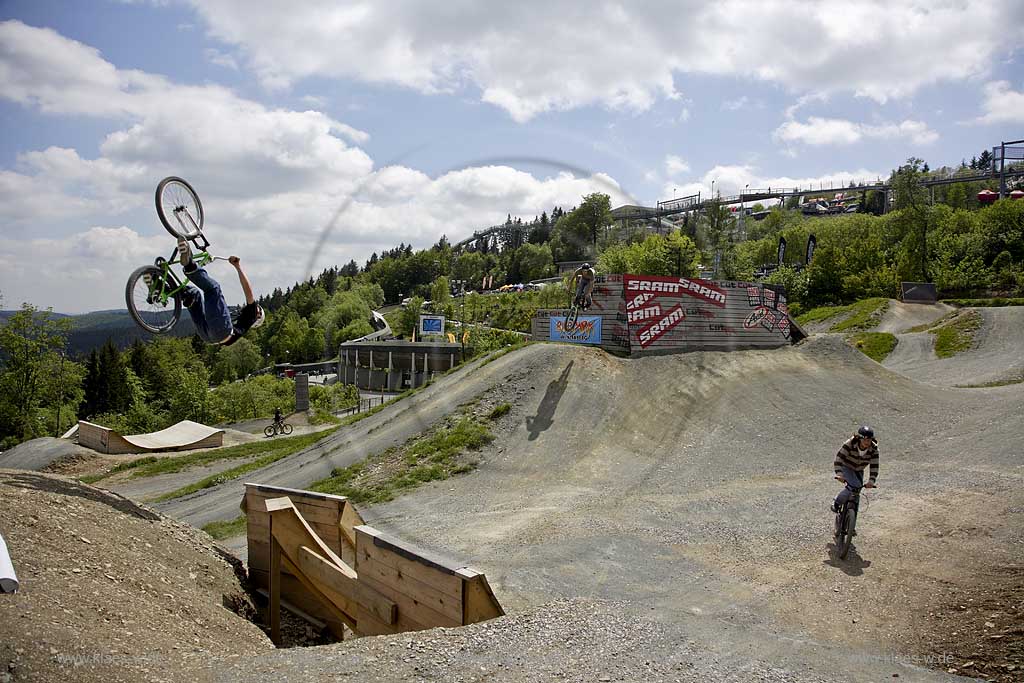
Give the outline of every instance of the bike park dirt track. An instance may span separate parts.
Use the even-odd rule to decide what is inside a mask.
[[[587,608],[622,615],[645,637],[639,646],[616,652],[613,663],[588,628],[555,635],[502,661],[509,680],[537,680],[513,674],[569,659],[592,671],[619,671],[626,680],[763,680],[810,681],[953,680],[955,676],[909,664],[911,655],[944,657],[965,638],[1000,633],[1006,617],[992,605],[977,624],[983,598],[1024,579],[1024,459],[1022,455],[1024,384],[965,390],[920,382],[868,360],[837,335],[821,334],[786,349],[622,359],[591,348],[538,344],[446,376],[420,393],[333,435],[314,447],[244,477],[249,481],[301,488],[343,466],[417,435],[460,404],[484,394],[512,402],[511,427],[483,451],[477,471],[428,485],[387,504],[361,509],[369,523],[435,551],[462,558],[484,572],[508,613],[528,616],[516,628],[527,629],[561,599],[582,600]],[[830,470],[836,448],[862,421],[874,424],[881,448],[880,488],[867,496],[854,549],[845,561],[832,555],[829,504],[838,489]],[[155,507],[196,525],[237,516],[243,483],[237,480]],[[1012,336],[994,332],[948,367],[1020,362]],[[285,675],[323,661],[323,655],[283,650],[244,664],[246,669]],[[381,674],[372,662],[389,648],[370,639],[331,647],[356,647],[361,655],[334,663],[348,674]],[[445,661],[468,680],[495,661],[495,649],[473,648]],[[441,672],[430,660],[419,659],[416,670],[400,663],[389,680]],[[994,315],[995,321],[1022,314],[1016,309]],[[959,623],[948,617],[963,606]]]

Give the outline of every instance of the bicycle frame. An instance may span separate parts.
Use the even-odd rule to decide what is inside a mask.
[[[156,265],[162,269],[162,275],[160,282],[151,282],[149,296],[153,301],[158,301],[162,305],[167,305],[169,299],[186,288],[188,282],[187,278],[180,278],[174,273],[172,266],[176,261],[178,253],[176,245],[168,259],[158,258]],[[204,267],[210,263],[216,258],[207,251],[210,242],[201,234],[191,240],[201,250],[193,255],[192,260],[200,267]],[[169,283],[174,284],[173,288],[168,289],[165,285]],[[201,236],[204,245],[200,246],[198,240]]]

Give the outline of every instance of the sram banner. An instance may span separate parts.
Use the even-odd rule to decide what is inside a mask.
[[[641,276],[627,274],[623,276],[627,311],[642,305],[649,299],[651,294],[661,297],[681,298],[685,296],[702,300],[722,308],[726,307],[727,293],[712,283],[704,280],[678,277],[668,277],[647,275]]]
[[[602,318],[598,316],[582,316],[578,318],[573,329],[567,331],[564,317],[551,316],[550,321],[549,337],[551,341],[559,341],[582,344],[590,344],[599,345],[601,341],[601,334]]]

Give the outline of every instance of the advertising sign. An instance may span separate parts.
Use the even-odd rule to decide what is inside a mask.
[[[445,317],[432,315],[420,315],[420,335],[434,334],[443,335],[445,326]]]
[[[549,339],[553,341],[560,341],[581,344],[590,344],[599,345],[601,341],[601,334],[602,318],[598,316],[580,316],[572,330],[565,330],[565,316],[551,316],[550,321]]]

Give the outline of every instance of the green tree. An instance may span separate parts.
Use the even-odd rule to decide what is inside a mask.
[[[46,407],[54,407],[50,384],[61,363],[60,353],[65,349],[67,336],[71,328],[71,320],[52,318],[52,311],[40,311],[26,302],[0,329],[0,440],[6,447],[20,441],[47,433],[54,425],[46,426],[43,422]],[[66,383],[74,377],[80,382],[82,373],[68,372],[69,361],[64,360]]]
[[[547,244],[537,245],[528,243],[523,245],[518,251],[519,257],[519,269],[524,281],[536,280],[552,276],[555,269],[551,249]]]

